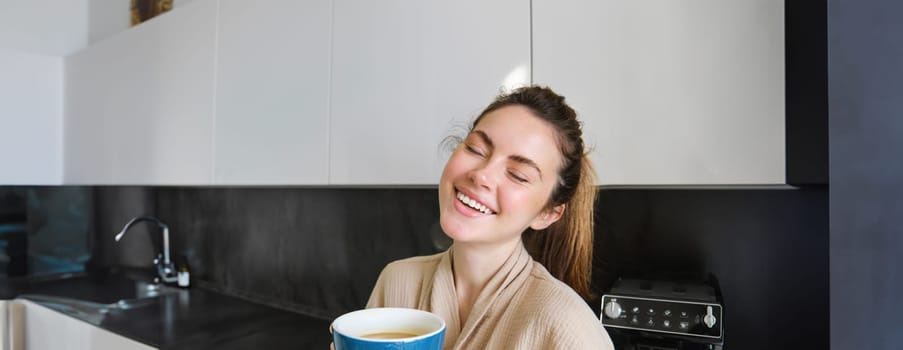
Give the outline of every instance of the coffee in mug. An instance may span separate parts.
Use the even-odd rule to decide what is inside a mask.
[[[381,332],[366,334],[361,336],[362,338],[375,339],[399,339],[416,337],[422,334],[403,331],[389,331],[385,332]]]
[[[444,341],[445,323],[443,319],[434,314],[420,310],[404,308],[374,308],[350,312],[341,316],[334,321],[331,327],[335,350],[366,350],[397,349],[401,348],[415,350],[441,350]]]

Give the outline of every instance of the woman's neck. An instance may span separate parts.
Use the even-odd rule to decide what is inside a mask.
[[[458,301],[461,326],[465,324],[471,310],[479,294],[488,282],[499,270],[504,263],[516,249],[520,241],[515,241],[492,245],[456,242],[452,251],[452,266],[455,285],[455,290]]]

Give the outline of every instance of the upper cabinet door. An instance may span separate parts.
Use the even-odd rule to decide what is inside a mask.
[[[585,122],[586,142],[594,148],[592,155],[602,185],[784,184],[785,180],[784,81],[784,5],[782,0],[750,1],[701,1],[533,0],[533,76],[536,83],[548,85],[565,96]]]
[[[196,0],[65,58],[64,143],[64,182],[70,184],[141,184],[145,185],[192,184],[209,184],[212,180],[212,135],[214,79],[214,53],[217,0]]]
[[[305,1],[283,0],[248,1],[237,0],[221,0],[219,16],[217,65],[215,143],[215,184],[304,184],[328,184],[329,87],[331,0]]]
[[[529,83],[530,47],[530,2],[526,0],[480,1],[403,1],[335,0],[334,4],[330,146],[330,184],[390,185],[395,184],[436,184],[447,156],[441,145],[444,137],[463,134],[469,122],[499,93],[500,87]]]

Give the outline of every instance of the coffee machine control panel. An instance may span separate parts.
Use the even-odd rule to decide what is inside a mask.
[[[604,326],[611,327],[707,338],[722,338],[722,306],[716,303],[708,303],[689,301],[649,298],[609,294],[603,296],[602,303],[601,321]]]

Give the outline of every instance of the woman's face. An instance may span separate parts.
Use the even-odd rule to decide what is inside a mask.
[[[448,161],[441,176],[439,190],[440,223],[444,232],[457,242],[482,243],[505,243],[519,238],[526,228],[543,229],[558,219],[565,208],[561,205],[547,210],[546,204],[558,179],[558,170],[562,161],[556,141],[556,132],[552,126],[532,114],[525,106],[507,106],[486,114],[462,143],[455,150]]]

